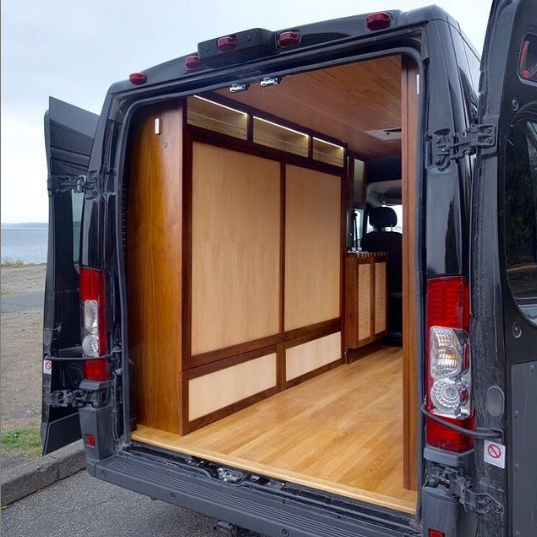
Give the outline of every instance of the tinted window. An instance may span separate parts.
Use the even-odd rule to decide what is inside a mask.
[[[84,192],[78,192],[72,191],[72,212],[73,234],[73,263],[78,271],[80,260],[80,241],[81,227],[82,213],[84,198]]]
[[[510,128],[506,148],[505,189],[505,224],[507,269],[509,282],[513,296],[523,312],[537,323],[537,121],[533,119],[524,119],[513,124]]]

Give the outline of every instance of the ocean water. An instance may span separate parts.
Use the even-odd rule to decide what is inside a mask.
[[[10,224],[1,223],[1,262],[45,263],[47,255],[48,228],[48,224],[44,223]]]

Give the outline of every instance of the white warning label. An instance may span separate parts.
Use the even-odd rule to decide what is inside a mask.
[[[496,442],[488,441],[488,440],[484,442],[484,461],[500,468],[505,468],[505,451],[506,449],[504,445]]]
[[[52,361],[47,359],[46,358],[43,362],[43,373],[46,374],[51,374],[52,372]]]

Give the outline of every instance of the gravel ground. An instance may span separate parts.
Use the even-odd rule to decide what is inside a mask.
[[[40,427],[41,397],[42,324],[44,287],[46,266],[42,265],[32,266],[2,267],[1,276],[2,309],[1,316],[1,434],[15,430],[30,430],[34,431]],[[1,463],[3,470],[12,467],[39,454],[39,449],[7,453],[2,448]]]

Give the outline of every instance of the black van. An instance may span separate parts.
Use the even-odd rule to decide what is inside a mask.
[[[276,31],[249,29],[199,43],[197,52],[134,74],[109,89],[100,117],[52,98],[45,118],[50,216],[44,328],[42,441],[46,454],[82,437],[91,476],[215,518],[219,536],[262,533],[273,536],[537,536],[537,2],[533,0],[494,0],[481,62],[456,22],[438,7],[373,13]]]

